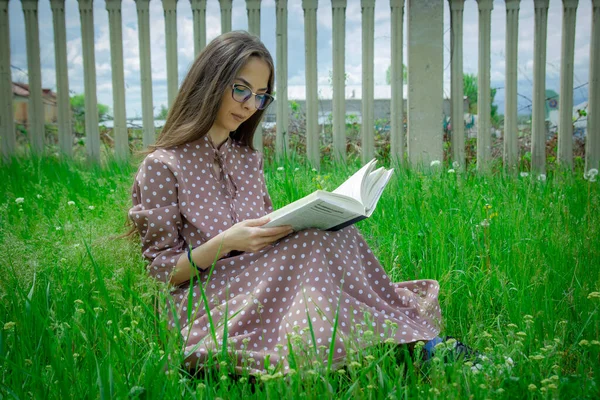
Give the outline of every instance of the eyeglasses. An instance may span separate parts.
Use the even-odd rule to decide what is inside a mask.
[[[258,94],[253,92],[250,88],[242,84],[234,83],[232,87],[232,96],[234,100],[240,103],[245,103],[253,94],[255,97],[255,106],[258,110],[262,110],[266,108],[274,99],[274,97],[266,93],[262,94]]]

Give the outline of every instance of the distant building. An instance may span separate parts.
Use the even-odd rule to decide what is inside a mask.
[[[29,97],[30,93],[28,84],[13,82],[12,84],[14,119],[15,123],[27,125],[28,121],[28,117]],[[57,123],[57,94],[49,89],[42,89],[42,96],[44,107],[45,123]]]

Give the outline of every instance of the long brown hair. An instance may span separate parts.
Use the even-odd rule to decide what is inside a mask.
[[[271,55],[259,38],[244,31],[233,31],[221,35],[214,39],[198,56],[192,65],[180,88],[176,98],[168,114],[166,123],[155,144],[149,146],[149,153],[159,148],[167,148],[183,144],[200,138],[207,134],[214,123],[221,104],[221,98],[223,93],[230,88],[239,71],[248,61],[252,57],[257,57],[266,62],[269,67],[270,71],[267,93],[272,94],[274,81],[274,65]],[[232,139],[253,149],[253,136],[265,110],[258,110],[250,118],[242,123],[231,135]]]
[[[233,31],[221,35],[212,40],[196,58],[182,84],[167,116],[166,122],[155,143],[137,154],[147,155],[160,148],[169,148],[199,139],[206,135],[215,122],[221,103],[223,93],[231,87],[239,71],[254,56],[266,62],[270,70],[267,93],[272,94],[274,83],[274,64],[271,55],[259,38],[245,31]],[[257,110],[250,118],[242,123],[230,136],[235,141],[254,150],[253,141],[254,133],[266,110]],[[126,233],[118,238],[130,236],[137,230],[128,217],[126,224],[132,228]]]

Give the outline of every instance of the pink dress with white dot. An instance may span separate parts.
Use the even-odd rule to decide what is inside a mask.
[[[296,232],[255,253],[232,252],[217,261],[212,273],[203,272],[199,275],[207,297],[218,344],[214,344],[209,321],[196,280],[191,287],[189,282],[171,288],[169,298],[175,302],[176,315],[168,311],[170,326],[180,328],[186,352],[186,367],[199,367],[222,346],[225,322],[228,328],[227,339],[230,352],[238,361],[238,370],[246,364],[252,373],[265,371],[265,360],[272,366],[279,363],[284,372],[295,365],[298,354],[315,347],[326,363],[331,344],[334,340],[334,363],[342,362],[348,349],[368,346],[367,337],[404,343],[433,339],[439,333],[441,316],[438,301],[439,284],[434,279],[392,283],[356,227],[352,225],[335,232],[310,229]],[[178,260],[191,247],[197,247],[241,220],[259,218],[272,211],[272,203],[264,180],[262,154],[229,138],[217,149],[207,135],[187,144],[154,151],[145,158],[137,172],[132,191],[133,206],[128,213],[141,235],[143,255],[149,262],[148,273],[155,278],[166,283]],[[219,164],[219,174],[212,166]],[[336,313],[338,320],[334,336]]]

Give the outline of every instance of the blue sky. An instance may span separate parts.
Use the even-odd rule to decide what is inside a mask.
[[[141,116],[141,100],[137,22],[135,0],[123,0],[123,26],[127,117]],[[532,90],[534,13],[533,0],[522,0],[519,19],[518,84],[520,113],[528,113]],[[305,83],[304,22],[301,0],[288,0],[288,73],[289,97],[293,98]],[[108,16],[103,0],[94,2],[95,46],[98,102],[112,106],[111,67]],[[167,103],[166,76],[166,56],[162,1],[152,0],[150,4],[153,93],[155,112]],[[573,93],[575,105],[588,98],[589,50],[591,26],[591,0],[581,0],[577,11],[574,87],[583,85]],[[504,109],[504,88],[505,10],[504,1],[495,0],[492,13],[491,74],[492,87],[497,87],[496,103],[501,113]],[[348,0],[346,15],[346,47],[345,66],[349,84],[359,88],[362,79],[361,54],[361,13],[360,0]],[[84,93],[80,22],[77,0],[66,0],[67,45],[70,89],[72,93]],[[375,85],[385,85],[385,72],[391,61],[390,14],[389,1],[377,0],[375,11]],[[551,0],[548,19],[546,87],[559,92],[562,16],[562,1]],[[11,59],[14,81],[27,82],[27,63],[23,12],[20,1],[12,0],[9,4]],[[329,89],[329,73],[332,68],[332,20],[331,1],[320,0],[318,14],[318,72],[319,88]],[[40,0],[39,5],[39,20],[43,87],[56,89],[52,15],[49,0]],[[182,0],[178,2],[178,48],[179,82],[183,78],[194,58],[192,37],[193,31],[190,1]],[[464,16],[464,72],[477,74],[478,54],[478,13],[476,0],[466,0]],[[261,38],[275,59],[275,0],[263,0],[261,14]],[[450,20],[448,3],[444,0],[444,96],[449,96],[450,68]],[[207,0],[207,32],[208,42],[221,33],[219,0]],[[233,29],[247,29],[245,0],[233,0]],[[406,64],[406,18],[405,14],[404,59]]]

